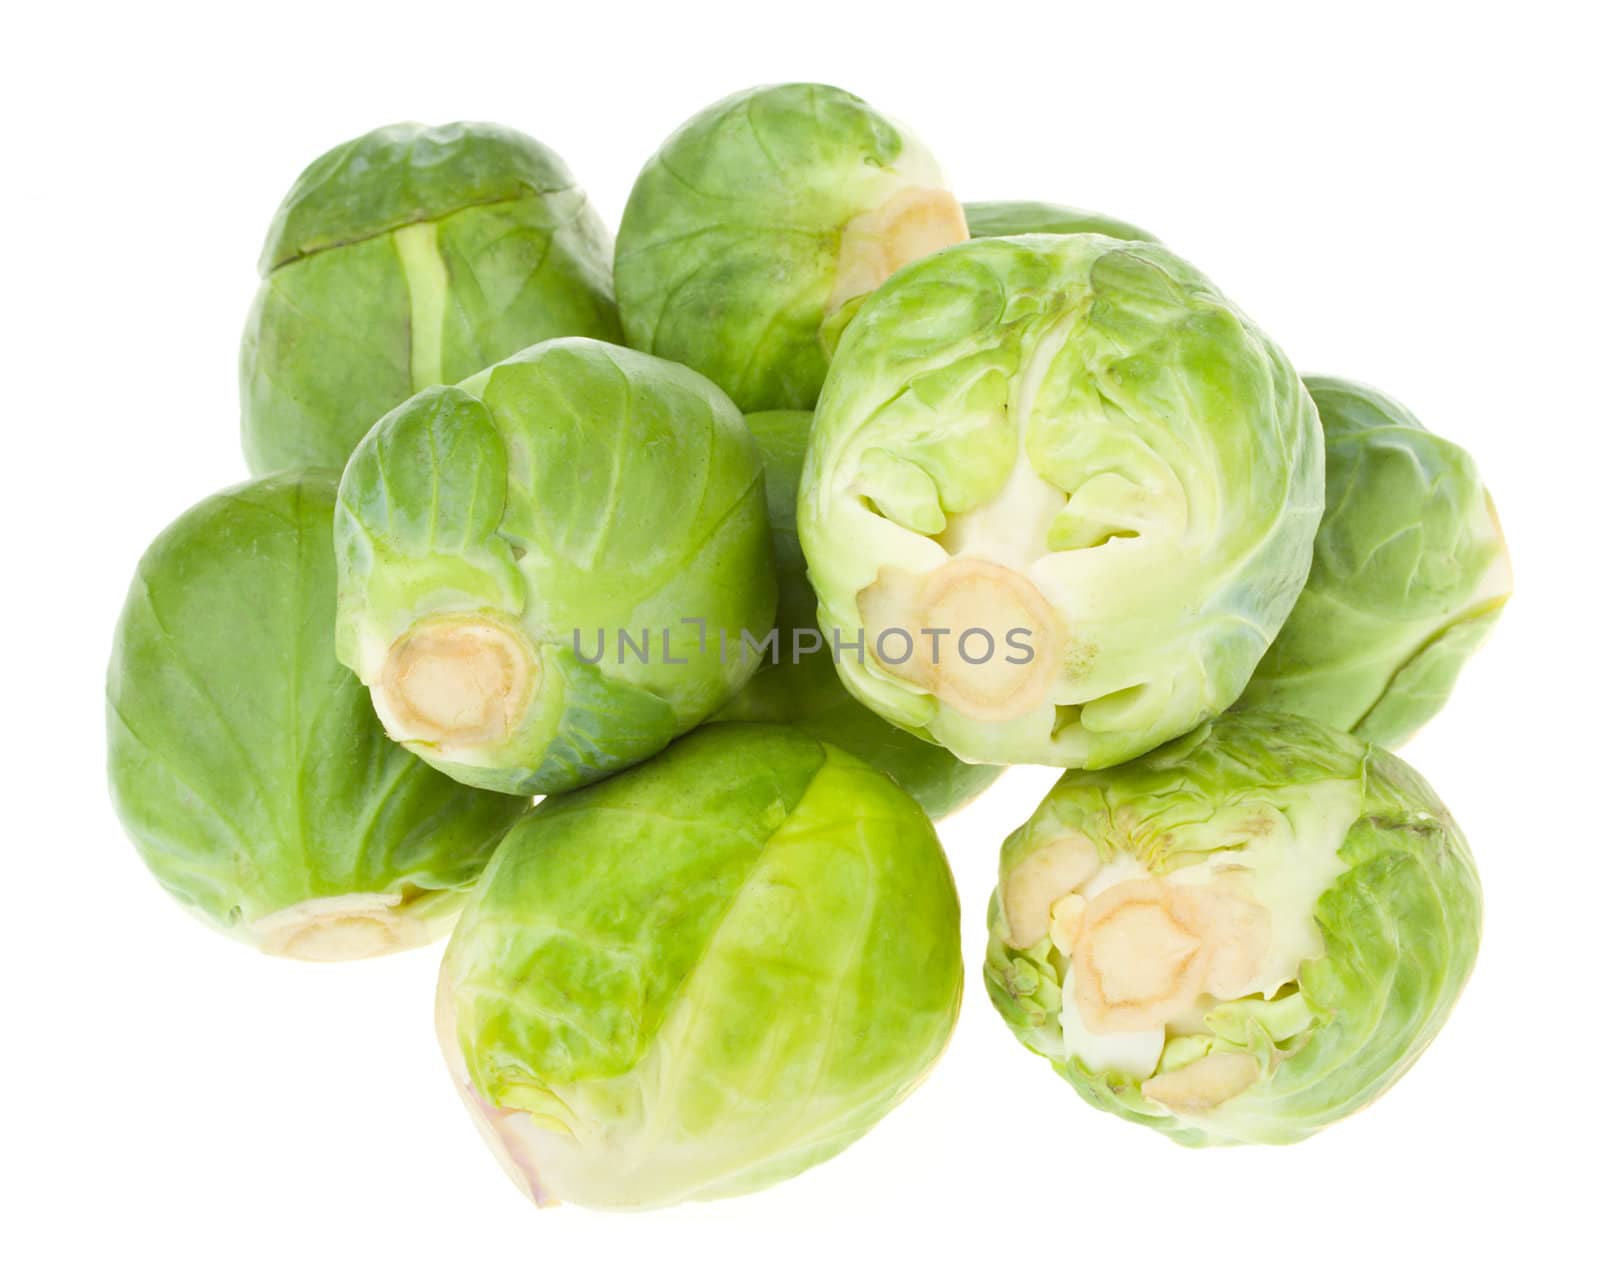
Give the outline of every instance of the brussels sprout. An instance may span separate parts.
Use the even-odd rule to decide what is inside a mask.
[[[1088,1103],[1191,1144],[1295,1142],[1370,1103],[1405,1072],[1442,1026],[1474,963],[1480,932],[1480,888],[1464,837],[1428,785],[1399,759],[1339,732],[1287,714],[1234,712],[1129,764],[1063,777],[1028,822],[1004,842],[998,891],[991,906],[986,985],[997,1008],[1024,1046],[1045,1057]]]
[[[1387,747],[1403,742],[1444,706],[1464,662],[1488,635],[1512,589],[1511,564],[1494,508],[1468,452],[1429,432],[1405,408],[1373,389],[1340,379],[1307,376],[1306,385],[1319,409],[1326,440],[1326,507],[1307,585],[1242,695],[1239,706],[1269,708],[1305,715]]]
[[[113,801],[133,842],[163,886],[205,921],[271,953],[322,961],[370,956],[422,943],[443,932],[501,836],[527,803],[459,786],[386,739],[358,682],[333,656],[335,584],[331,533],[337,479],[329,473],[282,474],[223,491],[192,508],[158,537],[141,560],[117,628],[107,681],[109,775]]]
[[[673,363],[588,339],[557,339],[535,346],[453,387],[428,388],[383,417],[353,454],[340,487],[335,533],[340,583],[338,654],[362,679],[389,734],[451,776],[481,787],[528,794],[568,790],[651,755],[725,703],[760,663],[758,651],[741,643],[742,632],[766,633],[776,609],[776,588],[759,453],[737,409],[710,381]]]
[[[935,820],[953,812],[987,788],[1001,774],[1001,767],[967,764],[942,749],[895,728],[859,703],[846,691],[835,673],[828,641],[817,629],[817,602],[809,585],[795,527],[795,501],[812,419],[808,412],[773,411],[749,415],[746,420],[764,458],[767,497],[778,570],[779,597],[776,647],[758,672],[712,719],[792,724],[857,756],[892,776]]]
[[[1158,243],[1157,238],[1137,226],[1109,216],[1068,206],[1032,201],[1009,202],[968,202],[963,206],[970,235],[974,238],[1006,237],[1027,234],[1059,234],[1092,233],[1119,240]]]
[[[703,110],[673,134],[640,173],[627,204],[617,239],[616,284],[624,329],[631,346],[685,363],[714,379],[744,411],[813,408],[822,383],[832,339],[822,333],[825,321],[843,323],[854,303],[902,265],[967,236],[961,206],[945,188],[938,167],[922,144],[853,95],[824,85],[791,84],[746,90]]]
[[[1304,584],[1322,504],[1322,444],[1314,407],[1286,358],[1194,269],[1161,247],[1076,234],[968,241],[904,269],[867,300],[845,333],[819,406],[802,482],[798,524],[823,627],[866,642],[864,660],[840,653],[845,686],[875,712],[971,761],[1100,766],[1131,758],[1231,705]]]
[[[496,125],[460,123],[434,128],[408,124],[384,127],[332,149],[304,171],[277,212],[260,259],[261,284],[245,330],[240,359],[243,447],[253,473],[312,466],[338,469],[373,421],[409,395],[433,384],[455,382],[542,339],[566,335],[621,339],[610,277],[610,237],[560,158],[526,135]]]
[[[700,729],[651,761],[606,782],[542,803],[506,837],[463,915],[444,958],[438,993],[438,1031],[450,1072],[481,1131],[518,1186],[541,1205],[558,1200],[605,1208],[640,1208],[747,1193],[787,1178],[845,1149],[903,1099],[928,1072],[952,1033],[962,987],[957,901],[949,871],[929,820],[885,775],[791,727],[722,725]]]

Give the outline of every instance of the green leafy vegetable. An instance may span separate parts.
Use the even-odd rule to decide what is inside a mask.
[[[342,479],[335,530],[340,582],[338,656],[361,676],[390,735],[463,783],[510,792],[549,793],[577,787],[649,756],[708,716],[746,681],[760,660],[742,636],[765,634],[776,610],[776,589],[759,454],[739,412],[709,380],[669,362],[589,339],[559,339],[535,346],[455,387],[435,387],[414,396],[382,419],[356,449]]]
[[[946,189],[935,161],[918,141],[855,96],[823,84],[792,84],[748,89],[702,110],[672,134],[642,170],[631,193],[618,233],[615,281],[628,344],[686,364],[712,378],[746,411],[813,408],[822,383],[832,342],[824,323],[842,324],[859,300],[900,266],[967,236],[960,205]]]
[[[971,761],[1097,766],[1127,759],[1185,731],[1233,703],[1303,587],[1322,506],[1322,441],[1312,402],[1283,353],[1192,267],[1157,245],[1072,234],[969,241],[905,268],[870,296],[845,331],[818,408],[801,488],[798,525],[823,628],[867,641],[866,658],[837,666],[846,688],[884,718]]]
[[[932,826],[914,802],[879,771],[792,728],[722,725],[699,729],[651,761],[592,787],[543,802],[506,837],[462,917],[444,958],[438,994],[439,1033],[448,1065],[479,1128],[519,1187],[541,1204],[557,1200],[604,1208],[641,1208],[750,1192],[791,1176],[852,1144],[919,1084],[951,1035],[962,987],[956,893]]]
[[[1141,758],[1106,770],[1068,773],[1003,847],[984,976],[992,1000],[1021,1042],[1050,1061],[1089,1103],[1190,1144],[1296,1142],[1373,1101],[1408,1069],[1442,1026],[1473,966],[1480,934],[1480,887],[1465,838],[1425,781],[1396,757],[1338,731],[1286,714],[1233,712]]]
[[[1308,375],[1305,381],[1320,413],[1326,440],[1326,505],[1307,587],[1240,698],[1240,705],[1302,714],[1388,747],[1401,743],[1443,707],[1465,662],[1490,633],[1512,589],[1510,555],[1491,500],[1467,451],[1427,431],[1407,409],[1377,391],[1345,380]]]
[[[306,169],[279,207],[260,258],[261,285],[247,324],[240,356],[243,446],[253,473],[311,466],[338,469],[372,423],[400,401],[429,385],[455,382],[540,340],[568,334],[620,340],[610,272],[610,237],[567,168],[553,152],[526,136],[498,125],[458,123],[436,128],[404,123],[379,129],[332,149]]]
[[[111,795],[128,833],[163,886],[206,921],[270,952],[321,960],[367,956],[425,942],[444,930],[499,838],[526,803],[457,785],[386,739],[360,685],[333,655],[335,583],[331,536],[336,479],[328,473],[282,474],[226,490],[192,508],[161,535],[142,558],[117,628],[107,685]]]

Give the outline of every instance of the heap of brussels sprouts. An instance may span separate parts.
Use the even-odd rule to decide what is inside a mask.
[[[632,1209],[749,1192],[792,1176],[856,1141],[923,1079],[952,1035],[963,986],[955,887],[933,823],[982,792],[1009,762],[1062,767],[1061,780],[1003,845],[982,978],[1006,1024],[1092,1104],[1190,1144],[1296,1141],[1371,1101],[1406,1070],[1443,1024],[1475,961],[1481,892],[1464,836],[1426,782],[1388,751],[1437,713],[1511,592],[1506,542],[1472,459],[1379,391],[1308,376],[1204,274],[1131,223],[1060,205],[958,202],[922,142],[850,93],[803,84],[753,89],[717,102],[675,130],[638,175],[615,245],[560,158],[530,137],[496,125],[389,126],[334,148],[305,169],[271,223],[241,352],[242,435],[253,479],[204,499],[165,529],[140,560],[115,636],[106,690],[111,792],[128,833],[163,887],[201,919],[271,954],[336,961],[421,945],[454,926],[436,993],[439,1037],[454,1086],[516,1184],[537,1201]]]

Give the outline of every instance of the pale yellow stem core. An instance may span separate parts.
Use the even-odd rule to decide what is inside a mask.
[[[310,961],[345,961],[373,957],[427,944],[439,928],[427,919],[401,911],[406,899],[399,893],[356,893],[307,901],[257,919],[249,926],[259,946],[265,953]]]
[[[380,677],[385,726],[395,739],[422,741],[446,748],[503,742],[517,728],[540,677],[537,661],[519,637],[504,627],[486,619],[446,617],[422,622],[391,646]]]
[[[1142,1093],[1147,1100],[1160,1104],[1179,1115],[1192,1115],[1207,1112],[1241,1093],[1258,1080],[1260,1067],[1252,1056],[1239,1052],[1220,1052],[1208,1055],[1179,1069],[1153,1077],[1143,1084]]]
[[[837,275],[825,311],[829,316],[853,298],[869,293],[901,267],[970,237],[962,206],[950,192],[942,189],[917,187],[901,190],[883,205],[853,217],[842,230]]]
[[[1068,894],[1055,901],[1050,908],[1049,934],[1053,945],[1064,958],[1070,957],[1081,929],[1086,902],[1082,896],[1077,894]]]
[[[1050,932],[1055,905],[1079,887],[1100,869],[1100,860],[1092,842],[1081,833],[1069,833],[1032,853],[1014,868],[1004,881],[1002,901],[1009,943],[1018,950],[1030,948]]]
[[[979,721],[1010,721],[1037,708],[1047,697],[1060,666],[1061,626],[1051,606],[1026,577],[1003,565],[978,558],[956,556],[922,578],[889,569],[859,595],[858,602],[869,643],[882,667],[925,689],[963,715]],[[899,628],[910,637],[885,634]],[[905,662],[894,662],[909,648]]]
[[[1170,884],[1156,879],[1134,879],[1117,883],[1089,900],[1080,913],[1063,918],[1073,959],[1074,996],[1083,1025],[1093,1033],[1125,1033],[1154,1029],[1189,1011],[1203,992],[1224,999],[1242,996],[1272,941],[1268,910],[1238,890]]]

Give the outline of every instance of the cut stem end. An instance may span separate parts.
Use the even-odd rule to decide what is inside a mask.
[[[430,942],[438,929],[426,918],[402,910],[407,900],[400,894],[357,894],[305,901],[256,920],[251,927],[259,947],[268,954],[309,961],[329,962],[357,960],[417,947]]]
[[[881,206],[858,215],[845,224],[840,241],[839,263],[834,286],[824,310],[829,317],[851,300],[871,292],[898,269],[953,244],[970,238],[963,209],[952,193],[944,189],[918,187],[902,190]]]
[[[444,618],[421,622],[391,647],[379,680],[382,719],[392,738],[425,742],[446,749],[498,743],[508,738],[520,723],[540,677],[537,661],[518,635],[498,623],[480,618]]]
[[[920,579],[901,574],[884,575],[861,593],[858,604],[881,665],[929,691],[957,712],[979,721],[1008,721],[1031,712],[1047,698],[1061,664],[1061,628],[1053,608],[1027,577],[1005,566],[979,558],[957,556]],[[895,643],[910,651],[903,658],[893,652]],[[908,634],[909,645],[897,633]]]

